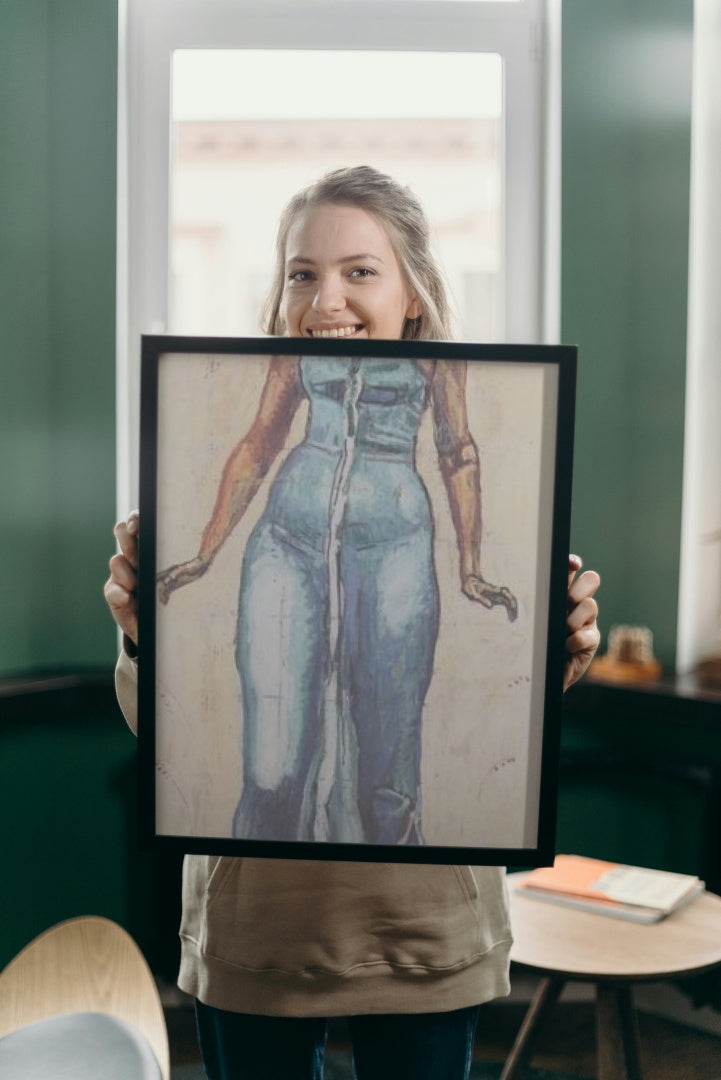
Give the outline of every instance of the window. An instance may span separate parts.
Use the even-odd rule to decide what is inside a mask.
[[[458,0],[306,0],[300,5],[279,0],[125,0],[120,8],[118,342],[118,503],[122,513],[136,500],[139,340],[142,332],[258,334],[258,314],[268,286],[274,231],[280,209],[294,191],[331,168],[364,160],[411,184],[426,206],[458,316],[459,338],[518,341],[555,340],[555,273],[547,272],[558,245],[553,231],[544,230],[544,176],[553,159],[544,155],[549,81],[544,61],[550,50],[553,0]]]
[[[503,336],[502,280],[503,169],[502,139],[503,69],[497,54],[290,50],[185,50],[174,53],[172,72],[173,139],[171,143],[169,329],[176,333],[258,334],[260,309],[272,273],[275,230],[280,213],[289,196],[330,168],[369,162],[411,187],[420,197],[431,221],[436,251],[446,272],[457,313],[457,337],[473,340],[497,340]],[[270,87],[259,102],[258,85]]]

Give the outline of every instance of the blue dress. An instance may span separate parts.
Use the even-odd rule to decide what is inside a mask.
[[[233,835],[242,838],[407,844],[422,844],[420,785],[421,716],[432,672],[439,613],[438,589],[433,558],[433,522],[427,492],[415,468],[415,439],[428,396],[427,380],[412,360],[304,357],[300,361],[301,380],[310,405],[305,438],[288,456],[272,485],[265,511],[247,543],[241,577],[236,652],[244,708],[243,790],[233,821]]]

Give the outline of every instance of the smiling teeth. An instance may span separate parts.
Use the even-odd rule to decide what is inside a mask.
[[[329,338],[335,338],[349,336],[357,332],[359,326],[351,326],[328,329],[314,330],[310,330],[312,337]]]

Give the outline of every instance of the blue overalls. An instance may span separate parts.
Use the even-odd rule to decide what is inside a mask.
[[[415,441],[427,398],[427,380],[411,360],[304,357],[300,359],[301,377],[310,405],[305,439],[287,458],[272,485],[265,511],[247,543],[241,578],[236,651],[244,713],[242,796],[234,815],[233,835],[242,838],[402,844],[422,844],[420,790],[421,716],[432,672],[439,613],[438,589],[433,559],[433,524],[427,492],[415,468]]]

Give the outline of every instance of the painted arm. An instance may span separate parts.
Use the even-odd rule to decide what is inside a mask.
[[[243,515],[285,442],[302,395],[302,390],[297,362],[284,357],[271,357],[257,413],[250,428],[233,449],[224,466],[212,514],[203,532],[198,553],[192,560],[166,568],[157,575],[159,599],[165,604],[174,590],[202,576],[207,570],[218,552]]]
[[[478,450],[469,431],[466,402],[466,362],[438,361],[431,384],[431,396],[435,439],[441,473],[447,494],[459,552],[461,588],[466,596],[488,608],[503,604],[511,621],[517,616],[517,600],[506,586],[492,585],[484,579],[481,566],[481,546],[482,524],[480,464]]]

